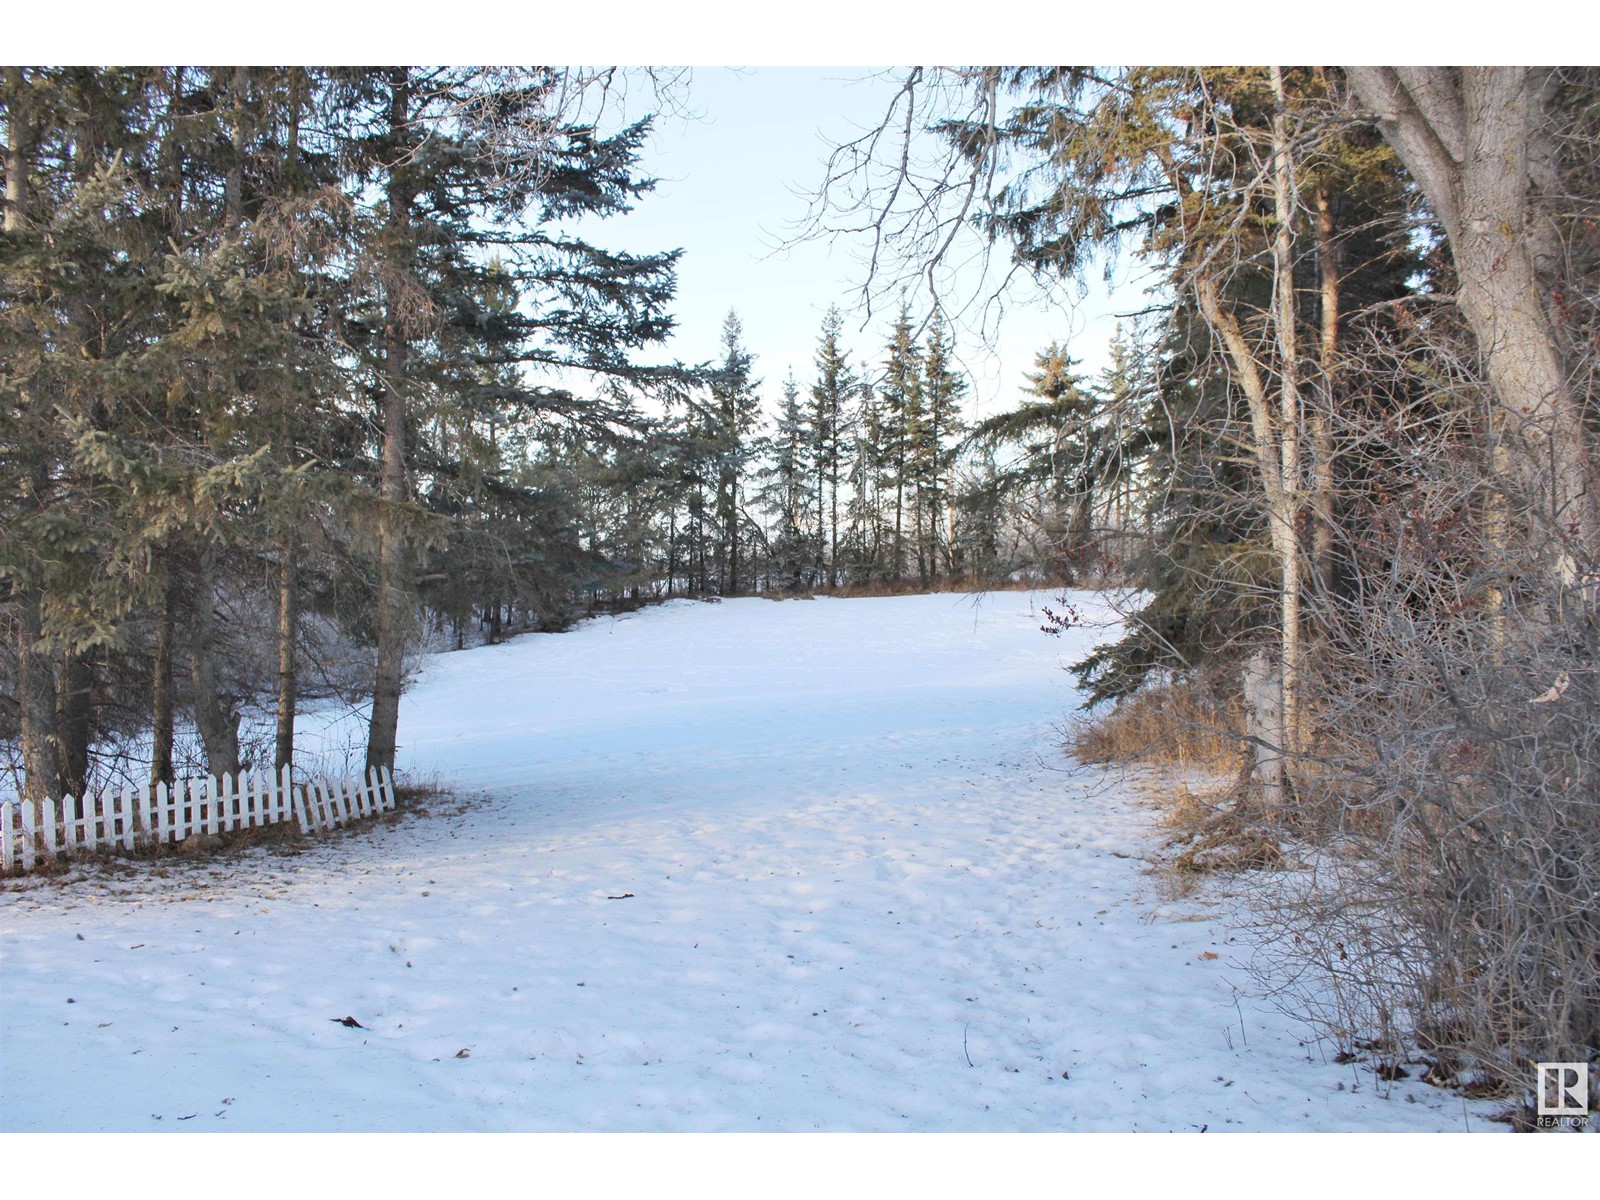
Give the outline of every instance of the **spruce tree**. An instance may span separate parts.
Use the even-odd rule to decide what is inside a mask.
[[[675,254],[639,256],[605,251],[581,238],[556,233],[557,224],[623,213],[653,185],[634,172],[648,120],[606,136],[572,110],[585,99],[575,77],[551,67],[515,70],[391,68],[359,74],[345,84],[351,103],[363,114],[354,148],[371,201],[364,214],[368,309],[362,353],[381,412],[377,666],[367,764],[393,765],[402,663],[412,605],[411,542],[424,527],[405,516],[411,497],[407,428],[430,391],[466,403],[484,395],[603,437],[625,386],[674,381],[683,373],[638,366],[632,353],[663,340],[672,326],[664,307],[672,297]],[[586,401],[560,381],[560,372],[591,378],[610,389],[611,404]],[[518,296],[516,306],[486,304],[491,271]],[[485,377],[484,367],[513,367],[514,375]]]
[[[949,494],[949,480],[966,426],[962,413],[968,386],[966,378],[952,368],[950,358],[952,346],[948,330],[936,323],[929,333],[922,356],[921,413],[912,447],[917,484],[925,513],[925,548],[919,545],[919,562],[925,555],[930,576],[938,573],[941,560],[945,574],[953,574],[953,514]]]
[[[840,342],[844,318],[835,305],[825,315],[815,361],[817,375],[811,387],[810,423],[813,440],[812,452],[815,471],[819,535],[815,564],[815,578],[829,588],[840,583],[838,562],[840,485],[853,424],[852,402],[855,398],[859,381]]]
[[[759,382],[752,378],[753,357],[742,345],[742,327],[735,311],[728,312],[722,331],[723,359],[710,381],[712,413],[716,421],[716,504],[719,530],[715,569],[720,594],[737,595],[740,589],[741,519],[741,488],[753,449],[750,439],[759,418]]]
[[[897,582],[903,578],[907,563],[905,510],[908,491],[915,498],[916,482],[913,476],[914,440],[923,435],[922,356],[916,344],[909,309],[903,305],[892,332],[877,391],[883,488],[893,493],[894,513],[890,576]],[[920,511],[913,516],[914,533],[919,523]]]
[[[801,588],[806,573],[814,564],[819,533],[812,520],[818,508],[816,484],[817,476],[812,458],[815,443],[799,393],[799,387],[791,372],[783,383],[780,406],[769,431],[761,441],[761,457],[764,464],[758,474],[757,501],[774,517],[775,535],[770,539],[769,562],[779,586],[793,591]]]

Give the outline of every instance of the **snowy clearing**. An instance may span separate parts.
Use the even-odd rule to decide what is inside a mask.
[[[1160,835],[1132,787],[1062,756],[1058,728],[1075,707],[1069,663],[1099,635],[1091,628],[1056,641],[1039,633],[1041,593],[844,600],[685,602],[431,660],[401,711],[402,768],[455,786],[457,802],[286,856],[264,848],[200,863],[167,861],[7,882],[0,897],[0,1128],[10,1131],[703,1130],[1480,1130],[1491,1110],[1410,1080],[1383,1085],[1362,1065],[1333,1066],[1300,1025],[1238,992],[1251,986],[1223,892],[1165,900],[1148,866]],[[1108,616],[1094,597],[1078,597],[1086,616]]]

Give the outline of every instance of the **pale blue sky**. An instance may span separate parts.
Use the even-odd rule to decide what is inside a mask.
[[[791,365],[802,388],[809,382],[820,322],[829,304],[838,304],[847,316],[845,342],[855,361],[879,359],[893,313],[880,310],[863,332],[859,301],[864,272],[855,242],[811,243],[781,249],[807,211],[807,194],[819,184],[828,149],[880,118],[895,85],[861,68],[764,68],[739,70],[714,67],[694,70],[686,102],[694,116],[661,118],[642,167],[661,182],[628,216],[585,227],[585,233],[604,246],[640,251],[683,248],[675,315],[680,325],[668,353],[691,362],[718,356],[722,320],[731,306],[738,311],[770,403]],[[1140,288],[1126,285],[1112,299],[1097,278],[1083,303],[1016,302],[1007,310],[994,348],[985,347],[976,327],[957,330],[962,360],[972,382],[975,416],[1014,404],[1035,353],[1053,339],[1063,339],[1091,374],[1104,365],[1115,312],[1141,306]]]

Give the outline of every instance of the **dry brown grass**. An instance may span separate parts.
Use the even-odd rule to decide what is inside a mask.
[[[1236,701],[1221,699],[1201,681],[1184,681],[1136,694],[1097,717],[1084,720],[1075,731],[1068,748],[1081,761],[1144,768],[1146,790],[1162,814],[1162,823],[1171,831],[1167,845],[1172,855],[1162,868],[1178,883],[1202,874],[1280,868],[1286,860],[1275,830],[1264,827],[1250,806],[1238,803],[1249,762],[1246,747],[1239,735],[1244,723]]]
[[[1120,765],[1144,764],[1192,769],[1221,777],[1237,776],[1246,766],[1244,747],[1238,733],[1243,727],[1243,718],[1235,703],[1217,699],[1199,682],[1185,681],[1136,693],[1099,716],[1085,720],[1075,731],[1069,749],[1080,761]]]

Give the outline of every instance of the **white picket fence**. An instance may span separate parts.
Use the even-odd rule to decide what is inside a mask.
[[[0,802],[0,874],[29,871],[37,865],[74,852],[122,851],[180,842],[193,835],[219,833],[293,821],[303,832],[320,832],[394,809],[395,797],[392,775],[385,769],[368,771],[363,779],[295,781],[287,765],[279,774],[243,772],[236,776],[192,779],[169,788],[165,783],[106,791],[80,799],[44,800],[38,808],[25,801]]]

